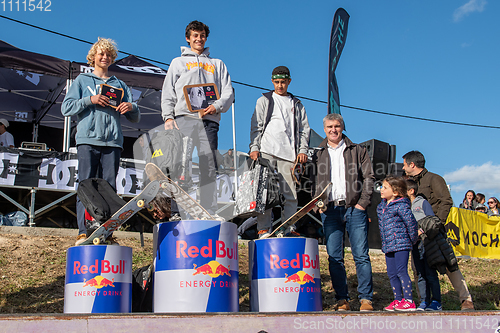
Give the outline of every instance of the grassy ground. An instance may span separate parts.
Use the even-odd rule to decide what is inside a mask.
[[[19,235],[0,234],[0,313],[63,313],[66,257],[66,249],[74,244],[74,237],[35,236],[31,237]],[[460,268],[468,284],[477,310],[500,310],[500,260],[486,260],[470,259],[459,261]],[[374,286],[374,296],[373,303],[375,310],[381,310],[392,301],[392,293],[386,271],[384,254],[371,254]],[[246,243],[239,243],[239,280],[240,312],[249,312],[248,250]],[[324,311],[332,311],[335,300],[328,269],[327,256],[324,247],[320,247],[320,254],[323,306]],[[133,270],[151,263],[153,250],[151,240],[146,240],[144,249],[141,247],[139,241],[134,239],[119,239],[121,245],[133,247]],[[460,310],[460,303],[457,295],[446,276],[440,276],[443,305],[445,310]],[[349,288],[352,299],[350,307],[354,310],[360,309],[357,299],[357,281],[355,269],[351,254],[346,251],[346,264]]]

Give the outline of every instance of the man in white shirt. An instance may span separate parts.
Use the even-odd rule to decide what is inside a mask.
[[[291,170],[296,160],[300,163],[306,163],[310,129],[305,109],[301,102],[287,91],[291,78],[289,69],[284,66],[277,66],[272,73],[272,80],[274,91],[265,93],[257,101],[251,124],[250,158],[256,160],[260,158],[267,161],[278,172],[280,180],[280,189],[286,200],[282,216],[282,222],[293,215],[297,209],[297,196]],[[265,214],[257,216],[257,226],[259,238],[267,236],[272,225],[272,212],[270,208]]]
[[[9,123],[6,119],[2,118],[0,120],[0,146],[14,148],[14,139],[11,133],[7,132],[6,129],[9,125]]]
[[[358,282],[358,297],[360,301],[360,311],[372,311],[373,285],[371,263],[368,251],[368,218],[366,209],[370,202],[373,189],[374,177],[371,163],[366,148],[352,142],[343,132],[345,127],[343,117],[339,114],[328,114],[323,120],[324,129],[326,137],[319,146],[312,159],[316,167],[315,186],[313,197],[317,195],[332,181],[332,189],[325,210],[321,212],[326,245],[329,258],[329,269],[337,302],[335,309],[339,311],[346,311],[350,310],[346,271],[344,264],[344,235],[346,230],[350,241],[352,254],[355,262]]]

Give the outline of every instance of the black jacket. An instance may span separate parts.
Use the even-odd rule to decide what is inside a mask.
[[[451,246],[446,239],[446,233],[443,225],[437,216],[426,216],[418,221],[419,228],[423,230],[424,234],[421,236],[425,250],[426,259],[430,267],[437,270],[441,274],[446,274],[446,267],[451,272],[458,270],[458,262]]]

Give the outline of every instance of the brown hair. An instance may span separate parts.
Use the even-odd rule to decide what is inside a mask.
[[[390,176],[384,179],[384,181],[388,183],[391,187],[393,192],[398,195],[396,196],[398,197],[407,197],[407,189],[406,180],[402,177],[396,177]]]

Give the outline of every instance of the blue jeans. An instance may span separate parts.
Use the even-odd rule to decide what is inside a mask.
[[[418,247],[419,241],[413,248],[412,252],[412,256],[415,267],[418,277],[418,290],[419,288],[421,302],[425,301],[428,305],[434,300],[441,303],[441,295],[439,279],[437,271],[429,266],[426,258],[425,253],[420,254]]]
[[[115,147],[96,146],[88,145],[80,145],[77,147],[78,165],[78,178],[80,182],[86,179],[93,178],[101,178],[109,182],[112,187],[116,190],[116,178],[119,167],[121,152],[121,148]],[[85,217],[85,208],[77,195],[76,201],[77,221],[79,232],[78,234],[86,234]]]
[[[371,262],[369,257],[368,236],[368,217],[366,211],[357,209],[353,207],[346,208],[343,206],[337,206],[329,205],[328,209],[321,215],[322,219],[326,242],[326,246],[329,257],[329,269],[337,300],[349,300],[346,271],[344,264],[344,235],[346,230],[350,241],[352,253],[355,264],[358,281],[358,298],[363,299],[372,300],[373,296],[373,286]]]

